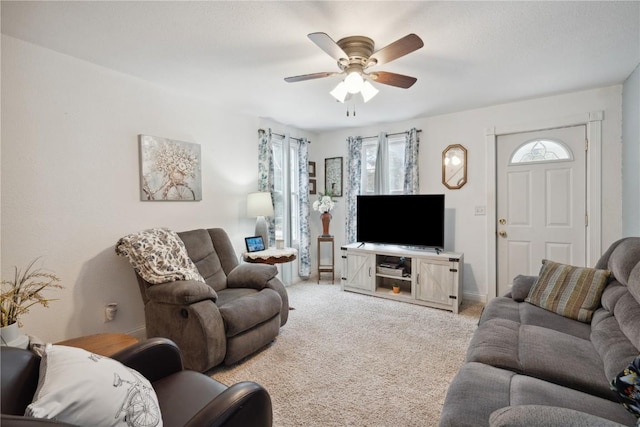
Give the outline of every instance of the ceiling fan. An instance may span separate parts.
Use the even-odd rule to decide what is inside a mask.
[[[367,72],[368,68],[390,62],[423,47],[424,43],[416,34],[409,34],[374,52],[375,45],[373,40],[364,36],[351,36],[340,39],[336,42],[324,32],[317,32],[308,34],[309,39],[338,62],[339,72],[322,72],[295,76],[284,78],[290,83],[345,74],[345,78],[330,92],[338,101],[343,102],[354,94],[361,93],[365,102],[374,97],[379,91],[370,83],[371,81],[406,89],[410,87],[418,80],[414,77],[383,71]]]

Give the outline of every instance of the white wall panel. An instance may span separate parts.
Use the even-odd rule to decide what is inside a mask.
[[[571,183],[572,177],[570,169],[549,169],[545,171],[546,198],[545,203],[545,211],[546,225],[554,227],[571,227],[572,205],[571,201],[573,200],[572,187]]]

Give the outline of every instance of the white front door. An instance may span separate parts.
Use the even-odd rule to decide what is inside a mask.
[[[518,274],[537,275],[543,258],[574,265],[585,266],[586,259],[586,127],[581,125],[542,131],[502,135],[497,138],[497,225],[497,269],[498,297],[510,290],[513,279]]]

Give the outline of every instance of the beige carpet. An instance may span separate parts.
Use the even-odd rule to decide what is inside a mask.
[[[481,304],[465,305],[460,314],[405,303],[340,291],[340,285],[327,285],[308,282],[288,287],[290,305],[295,308],[275,341],[261,352],[231,367],[218,367],[208,373],[226,385],[246,380],[258,382],[271,394],[275,427],[300,426],[432,426],[437,424],[448,385],[463,362],[465,352],[481,310]]]

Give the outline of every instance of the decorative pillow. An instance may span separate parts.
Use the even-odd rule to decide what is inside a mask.
[[[116,254],[127,258],[137,273],[146,281],[151,284],[156,284],[182,280],[192,280],[205,282],[194,263],[189,257],[184,243],[176,233],[164,228],[154,228],[125,236],[117,242],[115,250]]]
[[[25,416],[55,420],[82,426],[121,426],[162,427],[162,420],[156,394],[148,380],[136,371],[127,367],[115,360],[90,353],[82,349],[65,346],[47,344],[41,359],[38,385],[33,401],[26,409]]]
[[[543,264],[538,277],[531,289],[525,301],[566,317],[587,323],[591,321],[593,313],[599,306],[602,293],[607,284],[610,272],[606,270],[566,265],[543,259]]]
[[[618,394],[620,401],[624,407],[638,419],[637,425],[640,425],[640,355],[631,362],[631,364],[620,373],[611,382],[611,389]]]

